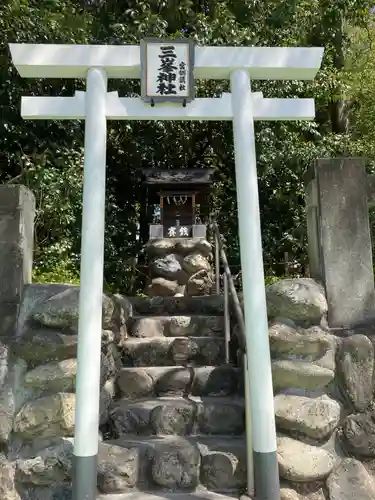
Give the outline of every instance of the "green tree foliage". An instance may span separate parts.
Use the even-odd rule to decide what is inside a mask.
[[[256,123],[256,135],[265,263],[269,274],[280,274],[285,252],[290,252],[303,262],[306,258],[306,241],[303,174],[316,157],[343,154],[361,154],[375,160],[375,149],[372,140],[375,109],[374,59],[371,53],[374,35],[371,19],[371,3],[364,0],[218,0],[28,0],[4,0],[0,6],[0,109],[0,148],[1,182],[23,182],[35,192],[38,208],[36,231],[35,274],[38,279],[77,281],[80,243],[83,143],[83,124],[78,122],[25,122],[19,117],[21,95],[71,95],[84,87],[81,81],[28,80],[20,78],[12,66],[8,49],[8,42],[58,43],[137,44],[143,36],[190,36],[202,45],[325,46],[324,64],[315,82],[254,82],[253,90],[262,90],[265,96],[292,97],[315,97],[318,116],[315,122]],[[141,205],[140,169],[144,167],[166,168],[215,167],[212,209],[226,238],[229,257],[233,267],[239,266],[234,162],[231,125],[227,123],[205,122],[108,122],[106,255],[105,274],[107,286],[130,292],[134,282],[134,263],[139,251],[136,237]],[[228,90],[228,82],[197,81],[198,96],[214,96]],[[139,81],[110,81],[110,87],[124,97],[139,94]]]

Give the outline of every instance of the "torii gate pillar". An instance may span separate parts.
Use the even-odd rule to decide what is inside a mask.
[[[280,494],[273,394],[272,372],[268,333],[268,324],[263,261],[255,143],[253,111],[249,73],[244,69],[234,71],[230,77],[232,97],[237,199],[244,306],[246,334],[247,339],[248,381],[258,379],[258,386],[250,386],[250,393],[252,424],[253,460],[255,487],[257,492],[264,492],[258,498],[268,500],[279,500]]]

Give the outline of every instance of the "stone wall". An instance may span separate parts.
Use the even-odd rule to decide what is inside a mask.
[[[280,476],[283,482],[282,500],[308,499],[313,500],[347,500],[355,498],[359,500],[373,500],[375,496],[375,468],[374,381],[374,348],[369,329],[366,335],[358,332],[331,331],[326,325],[327,305],[323,288],[311,279],[290,279],[280,281],[267,287],[268,308],[270,316],[270,326],[269,330],[275,397],[275,412],[278,435],[278,452]]]
[[[186,295],[191,296],[208,295],[211,291],[213,284],[213,276],[210,262],[212,249],[210,244],[205,239],[163,239],[159,240],[151,240],[146,247],[146,251],[149,259],[149,268],[150,282],[145,290],[148,296],[181,296]]]
[[[278,436],[278,453],[283,500],[350,500],[375,500],[374,352],[373,329],[332,333],[326,326],[327,304],[323,288],[312,279],[286,279],[267,287],[269,329],[275,397],[275,411]],[[11,405],[7,399],[0,400],[0,435],[2,450],[0,457],[0,497],[5,500],[69,500],[73,449],[78,306],[78,288],[64,285],[33,285],[26,287],[20,317],[19,335],[3,350],[11,349],[13,356],[4,360],[11,375],[4,386],[4,393],[12,394]],[[182,477],[206,479],[199,470],[205,462],[204,450],[199,453],[183,433],[174,437],[181,453],[173,459],[181,469],[179,479],[173,475],[165,476],[171,467],[162,448],[154,448],[155,440],[142,437],[132,447],[115,444],[114,434],[128,433],[132,428],[141,434],[151,426],[165,434],[169,418],[174,430],[190,426],[190,412],[167,414],[162,406],[140,411],[136,406],[130,410],[119,397],[125,383],[127,393],[132,389],[150,394],[151,388],[144,385],[146,379],[124,379],[123,367],[134,343],[131,334],[137,336],[155,335],[143,325],[140,333],[139,319],[135,320],[132,308],[137,307],[137,314],[157,314],[162,309],[178,314],[186,301],[201,303],[201,313],[209,315],[218,312],[220,297],[142,298],[128,299],[124,297],[103,295],[103,306],[101,422],[99,436],[98,490],[102,495],[146,489],[145,482],[151,481],[155,488],[171,487],[171,481],[182,489],[196,485],[183,483]],[[167,314],[159,327],[181,337],[194,327],[190,324],[185,325],[181,311],[181,319],[167,322]],[[143,353],[147,358],[160,349],[171,352],[172,358],[165,360],[166,367],[179,363],[178,356],[185,353],[161,345]],[[239,494],[246,481],[243,457],[232,458],[238,465],[234,480]],[[235,421],[212,421],[213,429],[220,425],[242,425],[238,419],[240,412],[234,409]],[[212,356],[202,345],[202,351],[194,349],[188,356],[190,363],[198,355]],[[152,471],[145,466],[146,457],[152,457]],[[157,420],[157,413],[164,416],[166,420]],[[181,474],[186,467],[190,468],[188,475]],[[209,328],[206,323],[193,328]],[[194,375],[199,383],[200,371]],[[204,337],[212,335],[205,329]],[[232,432],[239,434],[236,426]]]
[[[0,439],[5,453],[0,462],[0,497],[4,500],[55,500],[71,498],[70,486],[73,450],[77,338],[79,288],[65,285],[30,285],[24,289],[24,297],[20,315],[19,335],[13,339],[9,346],[14,356],[8,362],[8,370],[19,374],[7,386],[8,393],[13,393],[15,402],[12,406],[0,403],[0,415],[7,415],[0,427]],[[111,402],[115,392],[115,377],[121,365],[120,347],[126,337],[126,320],[130,315],[132,306],[124,297],[103,295],[102,368],[101,372],[102,384],[100,403],[100,424],[105,427]],[[132,477],[122,479],[129,462],[136,460],[128,451],[100,442],[99,469],[103,471],[100,477],[105,492],[116,492],[120,487],[122,491],[131,485]],[[100,432],[97,439],[103,440]]]

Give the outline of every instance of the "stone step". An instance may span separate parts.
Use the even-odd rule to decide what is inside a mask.
[[[128,330],[131,336],[136,337],[186,337],[190,336],[203,337],[224,337],[224,316],[189,315],[187,316],[133,316],[128,319]]]
[[[246,437],[189,437],[168,436],[164,437],[153,437],[127,436],[126,438],[118,439],[109,443],[138,452],[138,488],[144,491],[151,490],[158,488],[171,491],[193,491],[203,486],[211,491],[222,492],[238,492],[246,488]]]
[[[154,491],[147,492],[141,491],[119,494],[99,495],[96,500],[238,500],[238,496],[234,495],[230,496],[210,491],[203,488],[199,488],[194,492],[185,493],[185,492],[178,493]]]
[[[104,499],[111,498],[119,498],[126,493],[166,494],[176,492],[202,494],[204,489],[214,491],[240,493],[245,481],[246,461],[245,440],[241,438],[214,438],[204,437],[186,438],[174,436],[146,438],[134,435],[119,440],[100,442],[98,447],[97,468],[97,495]],[[69,480],[74,473],[73,452],[73,438],[55,438],[54,441],[39,442],[36,449],[32,444],[27,451],[20,447],[16,459],[15,478],[20,496],[16,495],[18,500],[56,500],[71,499],[71,484]],[[1,500],[12,499],[16,496],[7,496]]]
[[[130,398],[149,396],[176,395],[185,396],[189,394],[196,396],[226,396],[237,393],[242,386],[239,382],[240,374],[238,368],[228,365],[216,366],[188,367],[180,366],[158,367],[140,367],[122,368],[117,376],[117,386],[122,396]]]
[[[127,297],[133,306],[133,314],[138,315],[157,315],[161,316],[170,315],[201,315],[218,316],[223,315],[224,307],[224,297],[221,295],[208,295],[210,296],[172,297]]]
[[[238,500],[236,493],[223,494],[207,490],[206,488],[199,486],[195,491],[187,492],[180,492],[164,491],[160,488],[147,491],[132,491],[124,493],[97,493],[96,500]],[[28,488],[26,492],[19,497],[19,500],[68,500],[72,498],[71,487],[67,485],[56,486],[51,488],[47,486],[34,488]]]
[[[202,398],[190,396],[185,398],[181,397],[163,397],[151,399],[146,398],[135,400],[130,400],[126,398],[113,402],[109,410],[110,419],[108,424],[109,434],[116,437],[123,437],[130,434],[149,436],[155,435],[160,436],[175,435],[179,436],[196,435],[242,435],[245,430],[245,415],[243,398],[235,397],[208,397]]]
[[[217,365],[223,363],[225,359],[225,343],[224,339],[216,337],[164,337],[136,338],[128,337],[125,342],[122,348],[122,361],[125,366],[166,366],[179,365],[187,363],[191,363],[195,365]]]

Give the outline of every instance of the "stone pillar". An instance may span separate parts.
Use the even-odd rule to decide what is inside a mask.
[[[1,185],[0,190],[0,319],[0,339],[6,342],[16,334],[17,326],[17,319],[24,285],[30,283],[32,278],[33,246],[35,203],[34,195],[26,187],[18,185]]]
[[[367,198],[367,184],[364,159],[359,158],[318,159],[311,167],[306,178],[306,190],[308,245],[311,277],[321,281],[325,286],[328,304],[328,322],[330,327],[350,327],[375,318],[375,300],[372,249]]]

